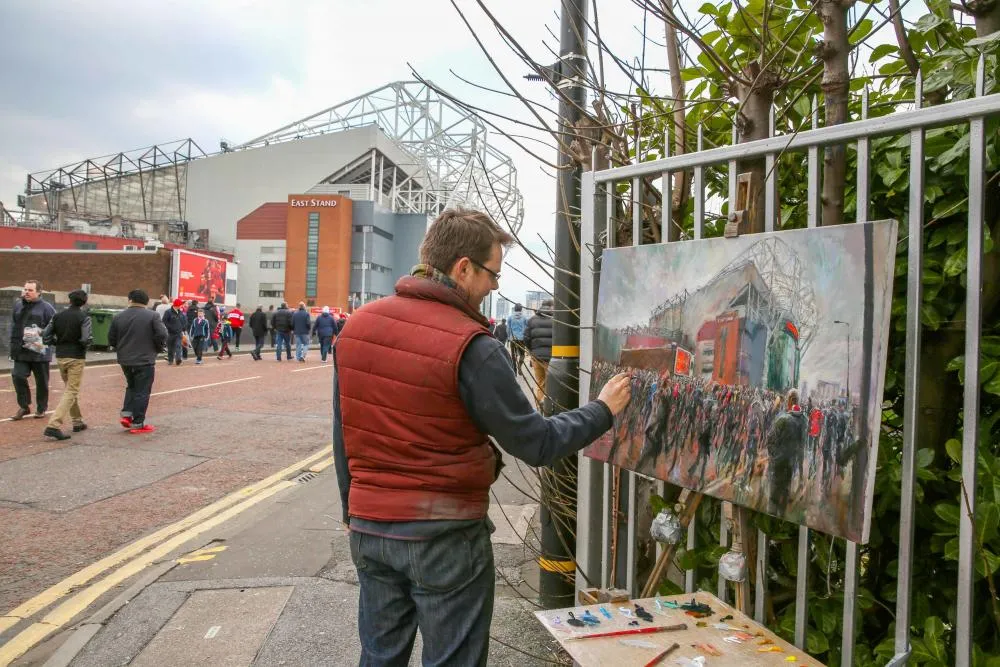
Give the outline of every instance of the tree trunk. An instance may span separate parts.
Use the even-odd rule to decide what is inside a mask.
[[[850,47],[848,40],[847,13],[854,0],[816,0],[816,11],[824,27],[824,38],[819,47],[821,57],[824,63],[824,70],[821,87],[824,92],[825,110],[825,126],[831,126],[847,122],[850,75],[848,58]],[[844,196],[846,184],[846,147],[842,144],[825,147],[822,193],[822,225],[840,224],[844,222]]]
[[[684,105],[686,98],[685,84],[681,75],[680,52],[676,30],[669,21],[665,21],[665,39],[671,86],[671,93],[673,109],[673,118],[674,140],[673,155],[680,155],[686,153],[686,123]],[[666,234],[667,240],[679,240],[682,224],[682,211],[690,195],[688,173],[684,171],[673,174],[673,183],[670,220],[671,224]],[[665,14],[673,16],[672,0],[661,0],[661,5]]]
[[[984,37],[1000,30],[1000,0],[971,0],[965,4],[970,14],[974,17],[977,37]]]
[[[915,77],[919,70],[919,65],[911,46],[904,26],[899,0],[888,0],[888,7],[892,17],[892,22],[899,51],[901,56],[907,65],[911,75]]]
[[[745,143],[769,137],[769,116],[778,82],[777,76],[769,71],[761,72],[758,62],[753,62],[745,68],[742,74],[751,84],[735,83],[733,92],[741,104],[741,111],[736,119],[738,143]],[[739,161],[737,168],[737,173],[750,173],[752,187],[744,220],[739,233],[758,233],[764,231],[764,180],[766,175],[765,160],[761,159]],[[729,204],[732,212],[736,204],[735,200]]]

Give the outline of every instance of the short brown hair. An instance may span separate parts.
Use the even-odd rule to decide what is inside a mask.
[[[34,283],[36,292],[42,293],[43,289],[41,281],[37,279],[27,279],[24,284],[30,283]]]
[[[422,263],[427,264],[447,274],[456,262],[464,256],[480,264],[484,264],[489,260],[494,245],[499,244],[504,248],[511,246],[515,241],[514,237],[505,231],[485,213],[460,207],[443,211],[430,226],[420,247],[420,259]]]

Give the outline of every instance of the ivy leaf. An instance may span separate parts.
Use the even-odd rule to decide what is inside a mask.
[[[941,502],[934,506],[934,513],[943,521],[951,525],[957,526],[960,519],[960,513],[957,504],[952,502]]]
[[[966,154],[969,150],[970,142],[969,134],[963,134],[952,147],[937,157],[935,162],[938,167],[947,165]]]
[[[988,382],[983,386],[983,390],[993,395],[1000,396],[1000,374]]]
[[[882,44],[877,46],[873,49],[869,59],[869,64],[873,63],[890,54],[894,53],[898,53],[898,47],[893,44]]]
[[[966,42],[966,46],[975,47],[987,45],[991,45],[995,42],[1000,42],[1000,30],[991,34],[985,36],[972,39]]]
[[[684,570],[691,570],[697,567],[699,560],[699,556],[696,550],[684,550],[682,554],[678,558],[678,567]]]
[[[916,464],[917,468],[926,468],[934,461],[934,451],[928,448],[924,448],[917,451]]]
[[[959,554],[959,541],[957,537],[954,537],[945,544],[943,551],[943,555],[946,560],[957,561]]]
[[[927,303],[921,305],[921,322],[930,329],[935,330],[940,329],[941,320],[941,316],[931,304]]]
[[[923,638],[928,651],[933,658],[943,663],[946,662],[945,648],[942,636],[945,630],[943,622],[936,616],[930,616],[925,620],[924,633]]]
[[[946,371],[961,371],[964,367],[965,359],[964,355],[959,355],[948,362],[946,366]]]
[[[945,444],[946,451],[949,457],[956,463],[960,463],[962,458],[962,442],[954,438],[948,440]]]
[[[945,68],[941,68],[933,71],[926,79],[924,83],[924,93],[930,93],[945,88],[952,81],[953,75],[950,69]]]
[[[943,270],[945,275],[953,277],[963,273],[967,267],[967,248],[963,247],[948,257],[944,265]]]
[[[989,502],[981,502],[976,509],[976,527],[980,542],[984,544],[988,544],[997,537],[998,531],[998,526],[1000,526],[1000,508],[995,503]]]

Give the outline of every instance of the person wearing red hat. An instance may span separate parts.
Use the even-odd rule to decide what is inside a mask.
[[[181,365],[183,358],[183,335],[187,328],[187,321],[186,314],[182,311],[183,301],[179,299],[174,299],[171,308],[162,314],[162,320],[167,332],[167,357],[168,365],[174,364]]]

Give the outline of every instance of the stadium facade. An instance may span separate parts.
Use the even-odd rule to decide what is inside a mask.
[[[239,264],[238,297],[244,305],[297,301],[348,308],[391,293],[393,282],[416,261],[417,250],[429,220],[446,208],[460,204],[487,210],[504,227],[518,231],[524,214],[513,160],[493,146],[483,121],[419,82],[396,82],[341,103],[236,146],[221,140],[219,152],[208,154],[191,139],[90,159],[28,175],[19,215],[5,215],[3,224],[71,232],[145,239],[149,244],[180,244],[188,248],[232,252]]]

